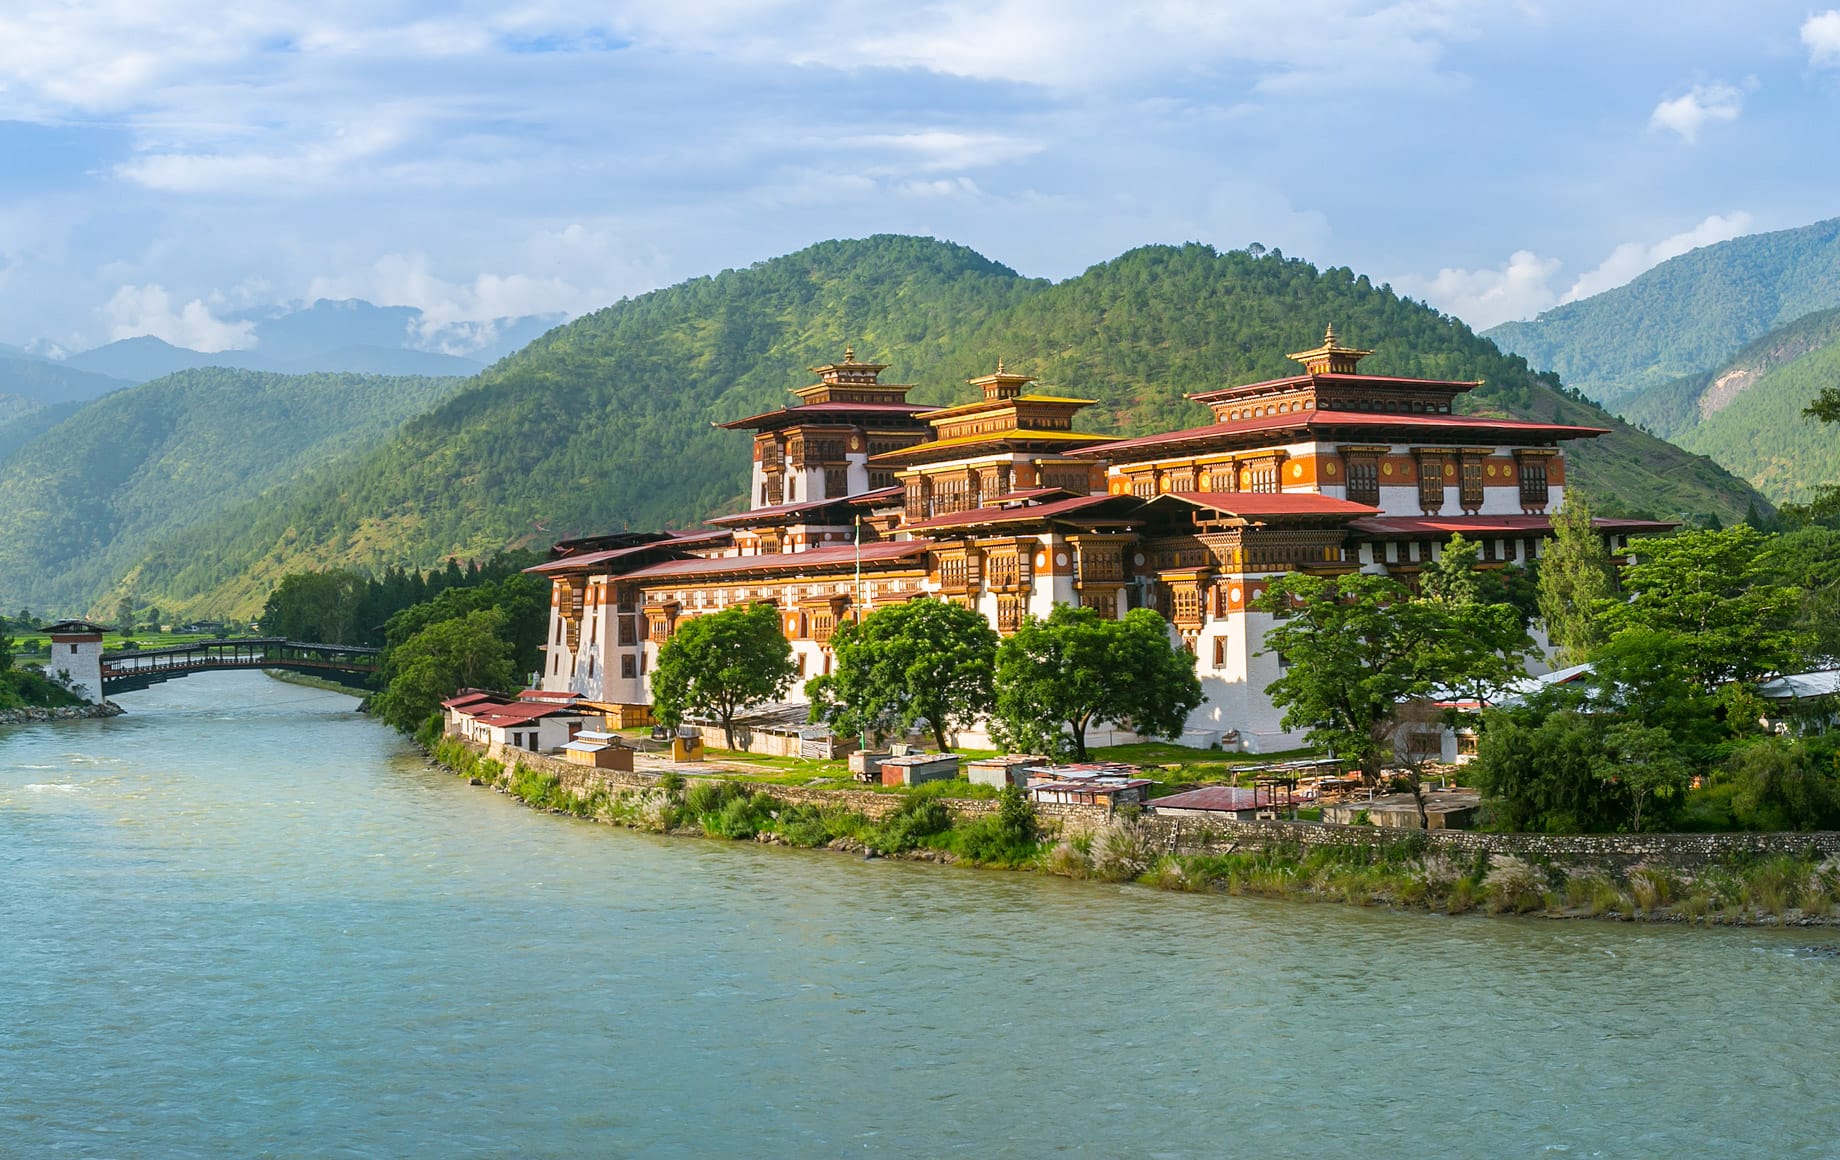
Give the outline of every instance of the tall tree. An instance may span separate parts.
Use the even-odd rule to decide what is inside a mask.
[[[1448,606],[1433,600],[1414,599],[1400,583],[1385,576],[1357,573],[1331,579],[1294,572],[1277,580],[1253,603],[1256,609],[1286,616],[1265,634],[1265,651],[1278,653],[1286,662],[1285,672],[1266,689],[1287,730],[1304,729],[1309,740],[1357,763],[1370,782],[1396,757],[1396,719],[1401,707],[1441,691],[1487,699],[1519,674],[1531,645],[1513,608],[1505,604]]]
[[[1482,579],[1476,568],[1481,546],[1457,533],[1445,543],[1434,561],[1424,566],[1419,574],[1420,592],[1423,597],[1448,606],[1464,606],[1480,603],[1482,595]]]
[[[968,728],[992,710],[995,697],[993,680],[998,638],[984,617],[974,610],[929,597],[876,609],[859,624],[846,623],[832,637],[835,671],[806,683],[814,721],[827,720],[845,732],[864,733],[896,727],[905,731],[924,719],[941,751],[948,749],[948,734]]]
[[[1046,620],[1030,617],[998,649],[996,668],[997,699],[991,727],[999,742],[1013,748],[1084,760],[1087,756],[1086,732],[1096,721],[1111,721],[1144,736],[1169,737],[1180,735],[1190,712],[1202,702],[1192,656],[1170,642],[1168,622],[1151,609],[1133,609],[1121,620],[1104,620],[1090,608],[1056,604]]]
[[[15,643],[9,632],[9,626],[7,620],[4,616],[0,616],[0,674],[5,673],[11,669]]]
[[[1606,622],[1616,630],[1639,628],[1675,633],[1684,638],[1698,683],[1709,690],[1728,681],[1751,681],[1781,670],[1803,654],[1805,643],[1797,629],[1802,593],[1773,573],[1765,549],[1765,535],[1745,524],[1725,529],[1683,532],[1670,537],[1641,541],[1637,562],[1625,569],[1624,584],[1630,593],[1629,601],[1610,606]]]
[[[403,731],[414,732],[448,698],[461,688],[472,687],[508,690],[518,683],[518,673],[506,633],[506,613],[498,608],[475,610],[462,617],[435,622],[388,652],[384,664],[385,688],[372,701],[372,711],[381,719]]]
[[[1565,663],[1576,664],[1588,660],[1592,650],[1606,638],[1602,608],[1616,596],[1616,574],[1603,541],[1593,526],[1590,506],[1575,492],[1568,492],[1560,509],[1552,517],[1554,536],[1539,559],[1537,579],[1539,612],[1550,640]]]
[[[777,607],[759,602],[681,621],[661,650],[650,682],[655,715],[665,726],[676,728],[687,714],[713,714],[722,724],[727,748],[735,748],[734,717],[744,707],[784,695],[798,673],[790,645],[780,630]]]

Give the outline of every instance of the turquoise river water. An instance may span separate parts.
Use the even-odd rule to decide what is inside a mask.
[[[1103,886],[718,842],[656,838],[532,812],[435,769],[346,698],[244,674],[217,673],[122,697],[131,715],[108,721],[0,728],[0,1155],[29,1157],[992,1156],[998,1157],[1840,1156],[1840,961],[1817,949],[1832,933],[1690,930],[1598,923],[1439,917]]]

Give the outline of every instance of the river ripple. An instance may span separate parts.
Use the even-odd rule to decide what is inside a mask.
[[[125,696],[123,719],[0,729],[0,1154],[27,1156],[1045,1156],[1840,1156],[1840,962],[1805,949],[1832,935],[1404,915],[1312,904],[1189,896],[722,843],[660,839],[535,813],[434,770],[343,698],[242,674],[212,674]]]

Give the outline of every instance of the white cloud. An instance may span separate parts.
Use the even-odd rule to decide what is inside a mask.
[[[120,285],[104,308],[111,340],[151,335],[174,345],[206,352],[250,348],[256,345],[253,321],[232,322],[219,319],[202,299],[195,298],[181,305],[160,284]]]
[[[1674,131],[1688,144],[1696,143],[1701,127],[1713,123],[1728,123],[1736,121],[1742,111],[1743,93],[1738,88],[1723,84],[1695,85],[1688,93],[1671,100],[1662,100],[1651,114],[1650,127]]]
[[[1829,10],[1810,15],[1802,25],[1800,31],[1801,41],[1808,51],[1811,63],[1817,65],[1840,65],[1840,10]]]
[[[1563,264],[1556,258],[1543,258],[1525,249],[1514,252],[1503,268],[1471,270],[1444,267],[1431,279],[1407,276],[1398,280],[1398,290],[1423,299],[1443,312],[1454,315],[1478,331],[1512,319],[1528,318],[1556,303],[1558,295],[1550,283]]]
[[[1554,285],[1564,263],[1554,258],[1543,258],[1529,250],[1517,250],[1503,267],[1496,269],[1443,268],[1433,277],[1406,275],[1394,279],[1396,288],[1463,320],[1475,330],[1483,330],[1508,320],[1529,318],[1553,306],[1580,299],[1623,285],[1661,262],[1698,248],[1742,235],[1751,229],[1752,215],[1742,210],[1726,215],[1711,215],[1691,229],[1652,243],[1629,242],[1619,245],[1596,267],[1575,279],[1562,294]]]
[[[1633,242],[1621,244],[1597,267],[1578,278],[1560,301],[1567,302],[1590,296],[1626,283],[1657,264],[1700,247],[1742,235],[1751,229],[1752,216],[1744,210],[1726,215],[1711,215],[1691,229],[1651,244]]]

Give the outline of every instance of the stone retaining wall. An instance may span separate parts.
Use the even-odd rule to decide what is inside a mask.
[[[1407,842],[1467,863],[1482,854],[1520,856],[1621,869],[1643,862],[1689,869],[1737,857],[1786,855],[1840,857],[1840,832],[1674,834],[1555,835],[1444,830],[1422,831],[1323,823],[1160,816],[1148,810],[1136,820],[1158,851],[1188,855],[1218,854],[1251,847],[1289,845],[1307,848],[1365,846]],[[468,742],[471,747],[510,766],[514,761],[558,777],[564,787],[584,798],[599,790],[613,791],[655,789],[659,774],[647,771],[626,772],[591,768],[518,750],[486,749]],[[858,790],[797,787],[691,774],[684,781],[737,781],[751,791],[764,791],[787,803],[846,807],[878,820],[898,809],[905,796]],[[1103,806],[1042,804],[1035,807],[1047,830],[1069,836],[1097,829],[1111,820],[1112,810]],[[994,813],[999,803],[984,799],[944,799],[955,818],[973,818]]]

